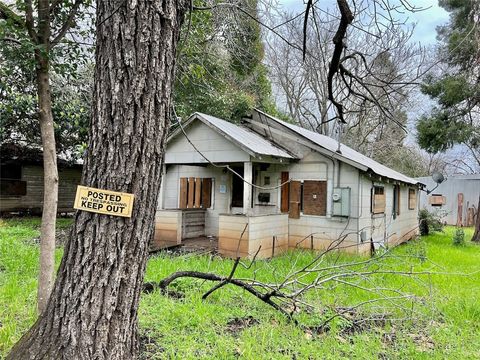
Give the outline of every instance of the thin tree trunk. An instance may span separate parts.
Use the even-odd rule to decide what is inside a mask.
[[[76,213],[75,220],[58,273],[54,288],[45,310],[31,329],[14,347],[7,358],[11,359],[133,359],[138,353],[137,313],[149,243],[153,235],[156,203],[160,186],[164,148],[174,74],[175,54],[181,25],[188,2],[175,0],[127,2],[119,8],[118,1],[108,0],[97,2],[97,38],[95,83],[90,140],[82,178],[83,185],[135,194],[132,218],[123,218],[81,211]]]
[[[27,334],[15,345],[7,358],[11,359],[132,359],[138,356],[137,312],[150,240],[153,236],[155,209],[160,186],[165,138],[170,108],[176,49],[181,25],[188,1],[162,0],[119,3],[115,0],[97,1],[97,36],[95,84],[89,145],[81,182],[87,186],[135,194],[132,218],[123,218],[81,211],[76,213],[74,224],[47,308]]]
[[[477,206],[476,213],[475,229],[474,234],[472,238],[472,241],[475,242],[480,243],[480,195],[479,197],[479,201]]]
[[[44,177],[44,188],[41,231],[39,269],[37,302],[39,314],[44,311],[53,286],[54,276],[55,228],[57,211],[58,191],[58,173],[56,157],[56,149],[54,133],[54,126],[52,110],[49,71],[50,31],[50,0],[38,0],[38,28],[37,41],[41,46],[35,50],[36,70],[37,91],[39,110],[39,118],[43,151]]]
[[[43,207],[41,228],[40,249],[40,259],[38,283],[38,309],[39,313],[44,311],[53,286],[54,275],[55,247],[55,230],[57,209],[58,189],[58,176],[53,118],[51,106],[51,99],[48,68],[42,60],[42,65],[37,71],[37,81],[39,108],[39,115],[43,153],[44,175],[44,184]]]

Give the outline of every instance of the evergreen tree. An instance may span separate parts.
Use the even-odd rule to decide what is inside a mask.
[[[437,55],[438,61],[446,66],[443,72],[431,74],[427,77],[422,86],[422,91],[438,103],[428,115],[422,116],[417,123],[418,141],[421,147],[432,153],[444,151],[457,144],[466,145],[470,150],[475,162],[480,166],[480,64],[479,60],[480,50],[478,25],[480,18],[480,4],[475,0],[442,0],[438,3],[451,14],[449,24],[438,28],[439,51]],[[480,214],[477,214],[476,230],[472,240],[480,242]]]

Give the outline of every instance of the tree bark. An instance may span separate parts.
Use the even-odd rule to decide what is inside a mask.
[[[37,70],[37,88],[39,108],[39,115],[43,153],[44,177],[44,189],[41,231],[37,303],[39,314],[45,310],[48,298],[53,287],[55,258],[55,230],[57,209],[58,189],[58,174],[52,110],[48,68],[48,62],[43,58]]]
[[[472,238],[472,241],[475,242],[480,243],[480,195],[479,197],[479,201],[477,206],[476,213],[475,229],[474,234]]]
[[[89,144],[81,182],[87,186],[135,194],[135,200],[131,219],[80,211],[76,213],[74,223],[47,307],[34,325],[11,350],[8,359],[132,359],[138,356],[137,312],[150,240],[153,236],[155,209],[160,186],[165,139],[171,102],[172,85],[174,78],[175,56],[180,29],[188,4],[186,0],[129,1],[121,3],[115,0],[97,1],[97,34],[95,84]]]
[[[58,174],[54,131],[49,74],[50,28],[49,0],[39,0],[38,7],[38,26],[37,39],[31,39],[39,45],[35,51],[37,93],[39,109],[39,119],[43,151],[44,179],[44,187],[41,230],[39,268],[37,300],[38,312],[41,313],[45,310],[47,302],[53,287],[55,259],[55,231],[58,195]]]

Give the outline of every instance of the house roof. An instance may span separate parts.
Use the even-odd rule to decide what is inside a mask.
[[[197,119],[215,130],[247,152],[256,157],[269,156],[292,159],[295,158],[284,149],[259,135],[251,130],[213,116],[197,112],[196,112],[182,125],[184,128]],[[182,130],[178,129],[169,137],[168,141],[177,136]]]
[[[13,163],[34,164],[43,165],[43,151],[41,147],[29,146],[15,142],[5,142],[0,145],[0,163],[4,164]],[[83,159],[78,159],[70,152],[62,152],[57,154],[57,165],[63,167],[68,167],[83,166]]]
[[[285,127],[291,130],[297,134],[332,153],[332,155],[340,160],[346,161],[354,166],[363,170],[367,169],[380,176],[381,176],[411,184],[422,184],[422,183],[401,173],[389,168],[362,154],[343,144],[340,144],[340,153],[336,151],[339,149],[339,145],[338,141],[329,137],[283,121],[256,109],[257,112],[271,119]]]

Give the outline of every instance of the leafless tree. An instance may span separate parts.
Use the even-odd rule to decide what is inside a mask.
[[[275,24],[276,33],[268,33],[267,61],[271,69],[271,74],[277,93],[284,104],[287,114],[302,125],[328,135],[334,135],[335,126],[332,122],[346,123],[346,133],[351,126],[357,143],[350,144],[359,149],[365,144],[376,142],[387,126],[395,125],[399,129],[404,129],[406,125],[401,113],[407,103],[409,92],[415,87],[426,69],[425,50],[411,42],[413,28],[395,18],[402,10],[409,11],[419,10],[404,3],[402,7],[383,2],[357,2],[352,8],[347,1],[338,1],[335,8],[329,9],[319,2],[309,2],[310,11],[299,14],[280,13],[267,19]],[[303,42],[303,51],[298,51]]]

